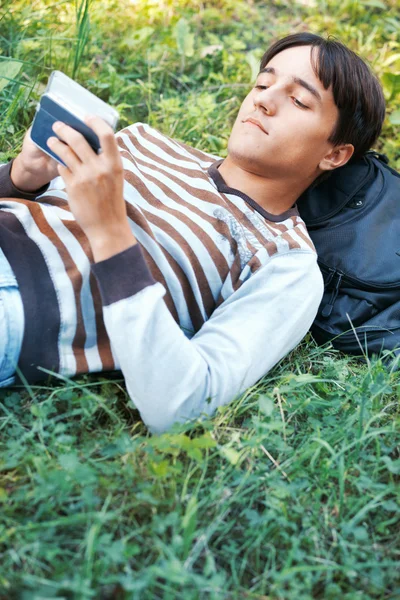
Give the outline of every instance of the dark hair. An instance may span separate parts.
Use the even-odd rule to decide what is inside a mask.
[[[385,114],[385,102],[381,85],[366,63],[355,53],[341,43],[333,39],[325,39],[317,35],[306,32],[290,35],[276,42],[266,51],[261,60],[260,69],[261,71],[274,56],[286,49],[299,46],[311,46],[311,59],[313,68],[316,75],[326,89],[332,86],[333,98],[339,112],[339,118],[328,141],[336,145],[347,143],[354,144],[354,158],[359,157],[372,147],[380,134]],[[317,47],[319,52],[314,52]]]

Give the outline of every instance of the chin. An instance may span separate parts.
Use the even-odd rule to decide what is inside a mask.
[[[268,168],[268,163],[265,159],[265,152],[264,155],[264,160],[260,160],[260,154],[261,152],[254,148],[254,144],[249,147],[249,144],[243,144],[239,146],[238,144],[228,144],[228,154],[233,161],[239,166],[254,173],[263,174]]]

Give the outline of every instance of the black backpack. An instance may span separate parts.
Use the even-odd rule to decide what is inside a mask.
[[[298,200],[298,208],[317,250],[319,264],[324,278],[325,288],[322,302],[311,330],[316,341],[321,344],[331,340],[334,347],[351,354],[379,353],[383,350],[400,350],[400,174],[388,166],[386,156],[373,152],[367,152],[361,159],[353,161],[335,171],[317,186],[306,191]]]

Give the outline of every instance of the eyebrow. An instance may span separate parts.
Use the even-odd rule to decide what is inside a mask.
[[[293,76],[292,79],[293,83],[301,86],[308,90],[318,101],[320,103],[322,103],[322,99],[319,93],[316,88],[306,81],[300,78]],[[259,72],[259,74],[265,73],[269,73],[275,75],[277,74],[276,69],[270,67],[266,67]]]

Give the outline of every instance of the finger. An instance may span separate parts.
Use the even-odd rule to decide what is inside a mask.
[[[100,143],[103,153],[109,158],[115,157],[119,156],[119,152],[113,129],[101,118],[97,116],[90,116],[85,119],[85,123],[96,133],[100,141]]]
[[[67,184],[69,179],[72,174],[70,170],[62,165],[58,163],[57,166],[58,172],[66,184]]]
[[[52,128],[59,138],[66,143],[70,147],[81,162],[87,163],[91,161],[96,155],[83,135],[74,129],[63,123],[58,121],[53,124]]]
[[[55,137],[50,137],[47,141],[48,146],[66,165],[70,171],[74,171],[82,164],[79,158],[69,146]]]

